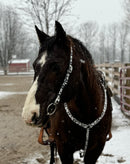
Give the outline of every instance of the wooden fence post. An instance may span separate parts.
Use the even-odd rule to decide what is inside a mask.
[[[126,69],[125,75],[126,79],[125,86],[128,87],[130,87],[130,79],[128,79],[126,78],[130,77],[130,68]],[[130,98],[128,98],[130,96],[130,89],[127,89],[126,87],[126,92],[125,95],[127,96],[129,96],[124,98],[124,99],[127,104],[130,104]],[[130,110],[130,107],[129,107],[125,105],[125,109]],[[130,63],[126,64],[124,65],[126,66],[130,66]]]

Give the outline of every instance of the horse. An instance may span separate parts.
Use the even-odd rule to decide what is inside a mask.
[[[39,49],[38,56],[33,64],[34,72],[34,78],[33,83],[27,95],[23,109],[22,114],[23,118],[27,124],[31,125],[45,129],[48,135],[52,139],[56,146],[62,164],[73,164],[74,161],[73,156],[74,152],[81,150],[81,155],[83,158],[85,164],[95,164],[97,160],[101,154],[105,145],[108,135],[111,136],[112,108],[111,97],[109,89],[105,82],[104,78],[101,72],[98,71],[94,65],[93,59],[90,53],[81,41],[67,34],[64,29],[60,23],[56,21],[55,24],[55,32],[54,36],[50,36],[46,34],[35,26],[39,42]],[[49,162],[54,164],[54,159]],[[54,146],[53,144],[52,154],[53,154]],[[47,144],[44,140],[43,144]]]

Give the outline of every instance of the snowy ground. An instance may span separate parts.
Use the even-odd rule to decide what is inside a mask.
[[[112,133],[113,135],[112,139],[108,142],[107,142],[103,152],[103,156],[100,157],[98,163],[101,164],[116,164],[121,163],[126,164],[130,164],[130,119],[126,118],[121,112],[120,110],[120,106],[113,100],[113,126]]]
[[[111,140],[107,142],[104,149],[102,154],[98,160],[97,164],[117,164],[121,163],[126,164],[130,164],[130,119],[126,118],[122,113],[120,109],[120,107],[112,98],[113,106],[113,121],[112,134],[113,136]],[[39,164],[39,162],[35,159],[42,158],[45,156],[39,153],[33,154],[27,158],[22,161],[28,164]],[[0,91],[0,99],[2,99],[12,95],[13,94],[27,94],[24,92],[14,92]],[[75,152],[74,158],[77,159],[78,157],[79,161],[79,164],[83,164],[82,163],[81,159],[77,156],[80,154],[76,153]],[[13,85],[10,83],[8,84],[4,84],[7,85]],[[46,164],[49,162],[47,160]]]
[[[4,91],[0,91],[0,99],[5,98],[7,98],[9,96],[16,95],[21,94],[19,95],[23,94],[27,94],[27,92],[12,92]]]

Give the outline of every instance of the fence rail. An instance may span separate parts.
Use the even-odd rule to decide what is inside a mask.
[[[124,66],[126,67],[122,67],[120,71],[120,98],[121,108],[123,112],[124,110],[125,114],[128,114],[126,115],[130,116],[130,66]]]
[[[104,72],[106,79],[106,80],[108,83],[108,85],[111,89],[114,95],[118,96],[120,99],[121,108],[125,113],[126,114],[130,116],[130,63],[123,64],[121,63],[112,63],[114,64],[107,63],[103,63],[105,64],[100,64],[96,66],[98,70]]]
[[[106,81],[107,81],[109,86],[113,92],[113,94],[118,95],[120,95],[120,86],[119,88],[120,84],[120,70],[123,66],[124,68],[124,64],[118,63],[110,64],[112,63],[103,63],[105,64],[101,64],[97,65],[98,70],[99,70],[103,71],[106,77]]]

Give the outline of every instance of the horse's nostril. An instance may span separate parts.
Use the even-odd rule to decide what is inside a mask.
[[[34,113],[32,119],[32,121],[35,125],[37,121],[37,117],[36,113]]]

